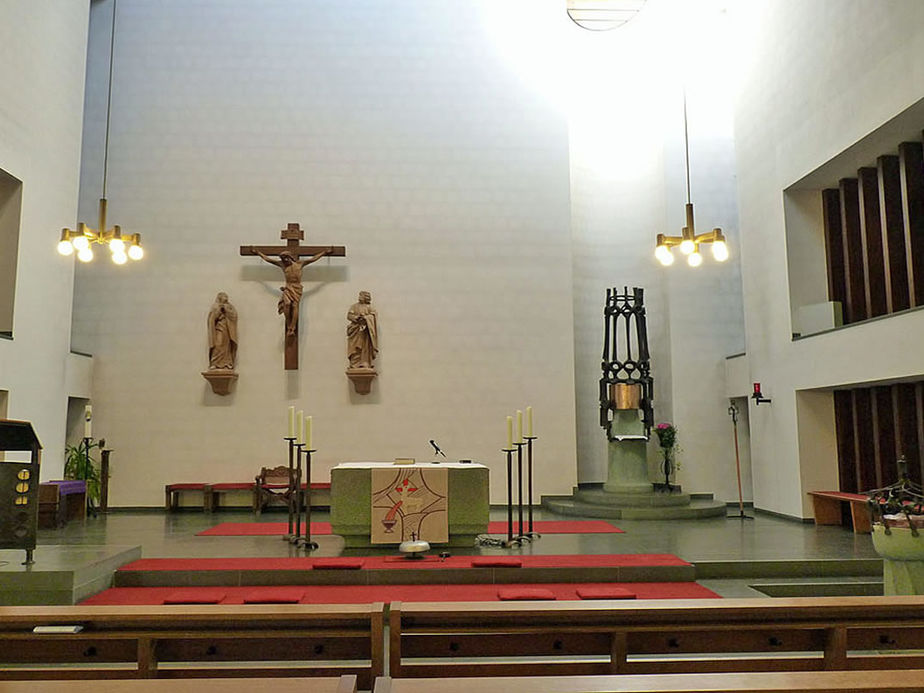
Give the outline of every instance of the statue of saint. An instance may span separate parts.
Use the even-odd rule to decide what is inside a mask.
[[[237,348],[237,311],[229,301],[226,293],[219,292],[209,312],[207,320],[209,343],[209,370],[234,370]]]
[[[278,261],[271,258],[254,248],[255,252],[265,261],[283,269],[286,284],[281,289],[281,296],[277,306],[278,313],[284,316],[287,335],[295,335],[297,330],[299,306],[303,291],[301,276],[303,267],[318,260],[331,252],[332,248],[326,248],[320,252],[303,260],[298,260],[296,255],[287,250],[280,251]]]
[[[371,369],[378,351],[377,328],[377,317],[375,309],[371,306],[371,294],[367,291],[360,291],[357,302],[351,306],[347,315],[348,323],[347,329],[348,357],[351,368],[366,368]]]

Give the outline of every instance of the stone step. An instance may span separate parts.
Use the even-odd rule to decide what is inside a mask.
[[[770,597],[781,598],[806,597],[878,596],[882,596],[884,589],[883,580],[865,580],[813,581],[799,581],[768,583],[764,582],[750,584],[751,588]]]
[[[624,507],[583,502],[570,496],[542,496],[542,507],[552,512],[563,515],[607,518],[612,519],[658,520],[695,519],[723,516],[728,512],[725,503],[712,500],[692,500],[689,505],[673,506]]]
[[[674,491],[670,493],[662,492],[640,493],[613,493],[598,489],[577,487],[572,495],[576,501],[598,505],[614,505],[622,507],[650,507],[685,506],[690,504],[691,498],[689,494]]]
[[[704,560],[695,562],[697,579],[701,579],[800,578],[810,574],[813,578],[868,577],[882,577],[883,571],[882,558],[865,558],[803,559],[795,560],[786,559],[768,560]]]

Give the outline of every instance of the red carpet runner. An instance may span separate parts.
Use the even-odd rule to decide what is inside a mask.
[[[288,532],[288,525],[284,522],[254,522],[238,523],[226,522],[197,533],[197,536],[280,536]],[[600,520],[591,521],[534,521],[534,530],[540,534],[625,533],[608,522]],[[331,526],[329,522],[311,522],[311,535],[328,535],[332,533]],[[488,527],[488,534],[507,535],[507,521],[491,521]],[[518,531],[518,525],[514,522],[514,531]]]
[[[132,587],[112,588],[83,601],[81,605],[154,605],[168,603],[212,603],[229,604],[262,603],[343,604],[399,601],[408,602],[451,601],[499,601],[499,591],[522,590],[546,590],[557,600],[577,600],[579,591],[585,594],[592,593],[594,589],[605,592],[615,586],[611,583],[532,583],[526,584],[394,585],[223,586],[219,587]],[[721,598],[716,593],[694,582],[672,583],[622,583],[618,585],[639,599],[688,599]]]

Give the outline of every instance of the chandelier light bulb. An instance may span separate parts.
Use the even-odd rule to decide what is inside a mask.
[[[84,235],[80,235],[75,237],[72,242],[75,249],[79,251],[89,250],[90,243],[88,238]],[[92,251],[91,254],[92,257]]]
[[[112,260],[115,264],[119,265],[123,265],[128,261],[128,256],[123,252],[112,252]]]
[[[729,254],[726,242],[722,240],[717,240],[712,245],[712,253],[715,260],[722,262],[728,259]]]
[[[665,245],[660,245],[656,247],[655,255],[659,262],[664,266],[670,266],[674,261],[674,257],[670,249]]]
[[[61,240],[57,246],[58,253],[64,256],[68,256],[72,255],[74,251],[74,247],[70,240]]]
[[[80,250],[77,255],[78,259],[83,262],[88,262],[92,261],[93,257],[93,252],[88,246]]]
[[[693,267],[697,267],[701,265],[703,261],[702,256],[697,249],[695,251],[688,255],[688,262],[689,266]]]
[[[144,255],[144,251],[142,247],[138,245],[133,244],[129,248],[127,253],[129,258],[133,260],[138,260],[142,259]]]
[[[124,241],[120,238],[112,238],[109,242],[109,247],[111,251],[115,254],[120,253],[124,254],[125,250],[125,245]]]
[[[696,248],[695,244],[693,240],[685,239],[680,243],[679,248],[680,252],[685,255],[689,255],[694,252]]]

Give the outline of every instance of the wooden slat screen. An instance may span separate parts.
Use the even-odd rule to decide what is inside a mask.
[[[903,383],[892,385],[834,391],[835,418],[840,490],[847,492],[862,492],[892,484],[898,480],[896,460],[903,455],[908,462],[909,476],[915,483],[921,483],[924,472],[924,383]]]
[[[837,187],[821,190],[827,270],[828,299],[842,303],[844,325],[924,305],[924,145],[920,142],[902,142],[898,148],[898,155],[891,154],[878,157],[875,167],[858,168],[856,178],[841,178]]]

